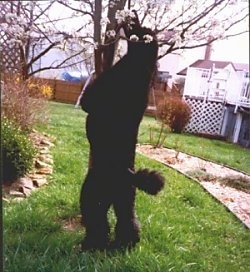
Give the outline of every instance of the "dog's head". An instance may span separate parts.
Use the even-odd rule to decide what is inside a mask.
[[[149,28],[143,27],[141,25],[139,21],[139,19],[136,12],[134,12],[134,16],[130,18],[129,23],[128,23],[123,26],[124,32],[128,41],[128,53],[136,57],[136,59],[141,58],[145,61],[156,62],[158,51],[158,45],[155,33]]]

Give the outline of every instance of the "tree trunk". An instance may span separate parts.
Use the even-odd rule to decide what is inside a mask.
[[[111,67],[113,63],[116,50],[117,46],[117,43],[115,43],[115,38],[110,38],[106,36],[105,35],[105,39],[104,43],[109,45],[104,47],[103,54],[103,71],[110,68]],[[128,0],[119,0],[121,1],[116,1],[115,5],[109,5],[108,14],[109,23],[107,25],[106,29],[106,33],[110,30],[116,30],[117,28],[117,23],[115,17],[117,10],[123,10],[126,4],[126,1]],[[111,3],[114,0],[110,0]]]
[[[112,38],[105,36],[104,42],[104,46],[99,46],[102,42],[101,37],[101,28],[100,21],[101,23],[102,4],[102,0],[95,0],[95,5],[94,28],[94,38],[95,42],[99,45],[95,52],[95,72],[97,76],[104,71],[108,69],[112,66],[114,58],[117,45],[115,42],[115,38]],[[116,1],[115,5],[109,5],[108,14],[109,23],[108,23],[106,28],[106,32],[110,30],[115,30],[117,26],[116,20],[115,18],[115,14],[117,10],[123,10],[125,6],[127,0],[120,0]],[[110,2],[112,1],[114,0],[110,0]]]
[[[100,46],[101,42],[101,24],[102,6],[102,0],[95,0],[95,4],[94,21],[94,42],[96,43],[97,47],[94,52],[95,56],[94,55],[95,61],[95,71],[97,77],[102,71],[102,50]]]

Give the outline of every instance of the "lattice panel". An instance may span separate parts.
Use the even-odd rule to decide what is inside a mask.
[[[9,42],[11,38],[7,33],[2,30],[0,25],[0,43],[1,49],[0,66],[2,71],[7,72],[15,72],[15,73],[20,71],[20,51],[18,45],[13,45],[13,43],[9,43]],[[0,23],[6,23],[5,16],[8,13],[15,13],[17,12],[15,3],[10,1],[1,1],[0,4]]]
[[[223,104],[219,102],[210,101],[202,100],[204,99],[185,98],[185,100],[191,107],[191,116],[190,120],[185,129],[185,131],[193,133],[201,133],[215,135],[220,135],[223,118],[224,112],[224,108]]]

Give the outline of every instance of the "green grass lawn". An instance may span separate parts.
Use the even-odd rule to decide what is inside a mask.
[[[31,194],[29,198],[19,203],[4,202],[3,214],[4,226],[3,234],[4,240],[4,272],[35,272],[39,271],[54,272],[72,272],[76,271],[99,272],[148,272],[183,271],[247,272],[250,266],[250,233],[224,206],[219,203],[197,184],[167,167],[150,159],[138,155],[136,159],[136,168],[149,167],[162,172],[166,177],[167,183],[163,191],[156,197],[148,196],[142,192],[138,192],[136,204],[138,216],[142,225],[141,241],[132,252],[116,252],[111,254],[106,252],[84,253],[79,252],[78,246],[84,235],[84,229],[80,228],[71,231],[63,229],[64,223],[79,217],[79,192],[88,166],[88,145],[85,134],[85,114],[79,109],[75,110],[73,105],[69,105],[50,102],[51,118],[48,125],[37,128],[56,137],[55,146],[52,151],[54,158],[54,172],[51,178],[49,185]],[[238,152],[249,158],[249,151],[234,145],[221,142],[215,144],[210,140],[191,139],[189,135],[177,135],[184,138],[185,147],[181,144],[179,148],[199,155],[198,150],[202,141],[201,147],[207,150],[213,146],[214,152],[219,154],[228,147],[233,151],[232,158],[238,157]],[[148,142],[146,128],[151,119],[145,118],[140,130],[140,142]],[[114,228],[114,216],[111,210],[110,215],[110,222]],[[169,133],[166,145],[170,146],[170,137],[176,137]],[[189,138],[193,143],[197,142],[197,148],[188,142]],[[204,151],[201,155],[207,155]]]

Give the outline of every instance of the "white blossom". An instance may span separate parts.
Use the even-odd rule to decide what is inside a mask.
[[[30,27],[28,31],[27,28],[27,23],[23,16],[19,16],[15,14],[11,13],[7,13],[5,16],[6,23],[1,23],[0,25],[0,29],[11,37],[8,41],[8,44],[13,46],[16,44],[20,44],[20,45],[24,44],[31,34],[31,29]]]
[[[116,35],[116,31],[114,30],[109,30],[106,32],[106,36],[109,38],[114,38]]]
[[[149,43],[153,41],[153,37],[151,35],[147,34],[143,36],[143,39],[145,43]]]
[[[117,10],[116,15],[115,13],[115,18],[119,24],[123,22],[125,22],[128,20],[126,19],[134,18],[135,16],[134,12],[133,12],[130,10]]]
[[[17,16],[17,15],[12,13],[8,13],[5,15],[5,19],[8,24],[17,24],[22,26],[26,26],[27,24],[26,20],[25,19],[22,15]]]
[[[5,15],[5,19],[7,23],[12,23],[15,19],[16,21],[17,15],[12,13],[8,13]]]
[[[135,42],[139,40],[139,37],[137,35],[133,34],[134,35],[131,35],[129,39],[132,41],[136,41]]]
[[[24,17],[20,16],[18,17],[17,18],[17,23],[19,23],[21,25],[26,26],[27,24],[27,23]]]
[[[1,30],[6,31],[8,28],[8,24],[6,23],[2,23],[1,25],[0,23],[1,29]]]

